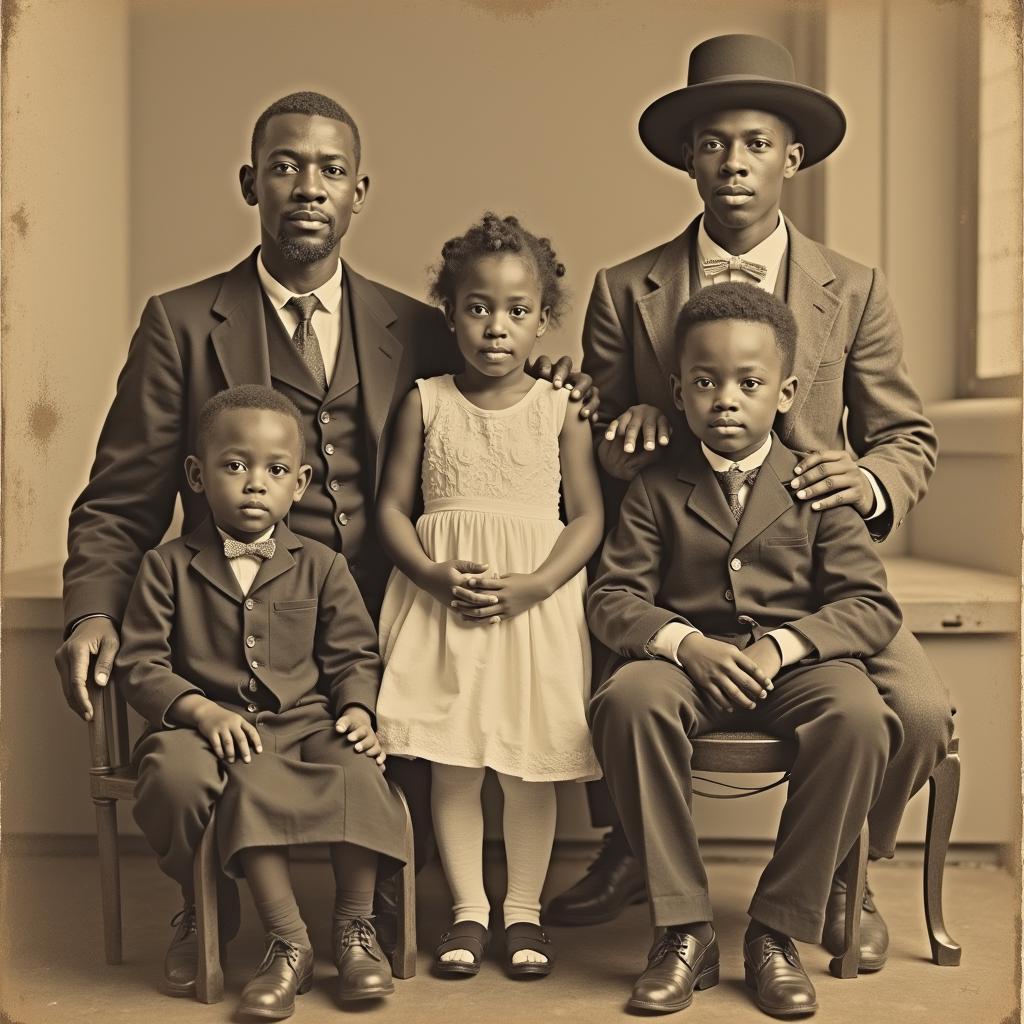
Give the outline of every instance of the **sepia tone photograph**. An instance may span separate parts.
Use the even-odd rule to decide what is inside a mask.
[[[6,0],[1,4],[2,568],[0,759],[0,1022],[370,1020],[407,1022],[671,1019],[1010,1024],[1021,1019],[1021,528],[1024,132],[1020,0],[764,0],[739,7],[685,0],[245,0]]]

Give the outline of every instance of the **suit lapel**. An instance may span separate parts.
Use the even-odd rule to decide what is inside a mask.
[[[677,478],[693,485],[686,503],[687,509],[700,518],[727,540],[732,540],[738,526],[721,488],[699,446],[699,441],[686,446]]]
[[[212,311],[224,319],[211,331],[211,341],[228,386],[257,383],[269,386],[271,382],[268,347],[263,309],[263,296],[255,266],[257,249],[248,258],[226,274]]]
[[[196,552],[191,561],[191,567],[207,581],[234,601],[240,603],[244,596],[223,552],[223,543],[211,519],[207,518],[201,525],[186,538],[186,545]]]
[[[365,413],[370,459],[374,469],[374,480],[378,483],[382,472],[383,453],[381,439],[395,396],[395,391],[405,353],[404,345],[387,329],[398,317],[374,284],[352,270],[346,262],[344,266],[345,278],[350,294],[355,349],[357,356],[361,395]]]
[[[275,553],[271,558],[263,560],[249,590],[250,595],[262,587],[289,570],[295,565],[295,560],[291,552],[302,547],[302,541],[281,521],[276,527],[273,535],[275,542]]]
[[[808,395],[843,301],[826,286],[836,279],[818,244],[803,236],[787,218],[786,224],[789,235],[788,258],[788,289],[787,302],[796,320],[799,332],[794,373],[799,381],[795,401],[789,412],[781,419],[779,432],[784,442],[791,435]]]
[[[666,376],[675,374],[677,370],[674,352],[675,330],[680,310],[689,297],[691,256],[700,217],[693,220],[683,233],[665,245],[647,276],[655,290],[637,300],[637,308],[651,344]]]
[[[730,553],[737,553],[761,534],[787,511],[793,507],[794,502],[784,482],[792,478],[792,471],[796,463],[794,456],[775,435],[768,457],[763,464],[748,495],[741,518],[737,526]]]

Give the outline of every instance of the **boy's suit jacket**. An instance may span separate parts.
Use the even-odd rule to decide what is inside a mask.
[[[116,396],[105,420],[89,482],[72,509],[69,528],[69,557],[64,569],[64,607],[66,628],[85,615],[103,612],[118,623],[143,554],[160,542],[170,523],[177,494],[184,506],[183,533],[195,528],[207,514],[205,499],[191,491],[184,477],[183,460],[195,447],[198,414],[205,400],[226,387],[250,383],[271,385],[263,298],[254,253],[229,271],[148,300],[118,380]],[[374,489],[379,482],[386,442],[394,414],[416,378],[458,369],[458,352],[438,310],[361,276],[345,263],[342,279],[350,297],[369,459],[374,467]],[[321,541],[331,540],[333,525],[326,522]]]
[[[787,301],[799,328],[794,372],[800,382],[792,410],[777,420],[776,431],[787,445],[797,451],[845,448],[842,424],[844,407],[849,409],[847,435],[860,464],[879,480],[888,497],[891,512],[868,524],[878,540],[903,519],[925,491],[936,460],[937,440],[909,378],[898,321],[883,275],[806,238],[788,220]],[[690,294],[692,254],[696,252],[697,217],[677,238],[597,275],[585,320],[583,369],[600,389],[602,426],[633,404],[651,404],[671,418],[675,437],[693,437],[671,399],[668,375],[678,373],[673,349],[678,315]]]
[[[347,705],[358,704],[374,714],[381,670],[375,630],[343,556],[316,541],[296,536],[281,522],[275,528],[276,553],[262,563],[247,595],[243,594],[223,551],[223,541],[209,518],[194,531],[146,553],[125,610],[117,666],[119,683],[128,702],[155,727],[166,726],[166,710],[183,694],[195,692],[240,711],[251,706],[277,713],[301,704],[326,702],[335,718]]]
[[[597,576],[588,593],[587,612],[592,632],[608,647],[627,660],[648,657],[645,646],[663,625],[676,621],[694,626],[709,636],[732,637],[784,625],[803,635],[815,648],[821,660],[844,657],[865,658],[886,647],[902,622],[899,606],[886,589],[885,573],[860,516],[848,505],[819,513],[793,498],[787,486],[799,457],[776,438],[749,494],[740,523],[735,521],[718,482],[698,445],[689,446],[675,465],[669,460],[644,470],[630,483],[617,524],[605,542]]]

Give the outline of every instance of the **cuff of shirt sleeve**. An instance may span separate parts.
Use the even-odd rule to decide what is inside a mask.
[[[775,630],[768,631],[765,635],[773,640],[778,648],[782,662],[782,668],[794,664],[804,659],[814,652],[815,648],[808,640],[793,630],[783,627]]]
[[[867,469],[859,466],[860,471],[865,475],[871,487],[874,497],[874,505],[870,514],[865,517],[865,521],[871,521],[885,514],[888,507],[884,491],[875,476]]]
[[[676,622],[671,622],[659,629],[645,646],[645,650],[649,657],[655,658],[660,657],[675,664],[680,665],[677,655],[679,644],[692,633],[700,633],[695,627]]]

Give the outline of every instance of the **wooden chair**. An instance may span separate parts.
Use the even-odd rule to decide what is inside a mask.
[[[103,689],[90,684],[90,699],[96,712],[89,728],[91,754],[90,789],[96,815],[106,961],[109,965],[122,963],[121,902],[116,802],[134,799],[136,776],[130,765],[127,708],[113,680]],[[193,872],[199,953],[196,995],[201,1003],[214,1003],[222,1000],[224,984],[220,959],[217,914],[217,878],[219,871],[216,851],[214,822],[212,816],[195,856]],[[415,866],[412,823],[403,793],[392,784],[392,791],[400,798],[405,812],[404,860],[397,887],[398,933],[392,973],[402,980],[416,975]]]
[[[958,739],[954,737],[948,746],[946,756],[935,769],[929,781],[929,800],[924,858],[924,904],[933,962],[942,966],[959,966],[962,948],[952,940],[945,928],[942,909],[942,887],[945,862],[958,796],[960,777]],[[783,740],[765,733],[714,732],[693,739],[692,767],[694,771],[727,773],[742,772],[764,773],[787,772],[792,765],[796,751],[795,741]],[[842,867],[846,888],[844,952],[830,961],[830,973],[837,978],[855,978],[858,972],[860,937],[860,917],[865,887],[869,835],[866,823]]]

